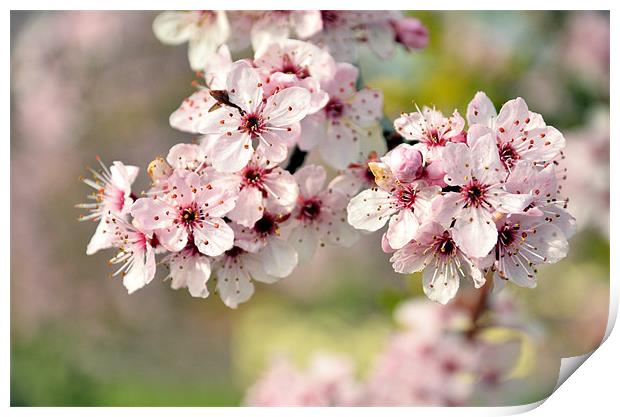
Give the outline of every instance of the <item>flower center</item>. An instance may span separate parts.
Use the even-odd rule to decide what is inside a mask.
[[[184,209],[181,212],[182,221],[186,224],[190,224],[194,222],[197,218],[197,214],[195,210],[193,208],[189,207]]]
[[[498,242],[500,246],[507,247],[513,244],[519,238],[519,234],[520,228],[519,224],[514,224],[506,223],[500,230],[498,233]],[[528,235],[524,231],[521,236],[525,237]]]
[[[264,237],[278,233],[278,229],[277,223],[275,219],[272,215],[266,213],[263,217],[256,222],[254,226],[254,231],[260,235]]]
[[[461,192],[468,206],[478,207],[486,202],[486,192],[488,187],[486,185],[480,184],[476,179],[466,186],[462,187]]]
[[[445,144],[445,140],[444,138],[440,136],[439,131],[434,128],[429,131],[427,136],[428,140],[428,145],[433,146],[444,146]]]
[[[334,119],[340,118],[342,115],[344,111],[344,105],[340,100],[336,99],[332,99],[326,104],[325,109],[325,111],[328,117]]]
[[[242,120],[241,129],[250,134],[253,138],[257,136],[261,133],[263,126],[263,121],[261,116],[257,114],[246,114]]]
[[[309,221],[315,220],[320,216],[322,203],[320,200],[317,199],[305,200],[299,215],[299,219]]]
[[[498,146],[499,154],[500,159],[506,169],[512,168],[515,165],[516,161],[520,159],[519,155],[512,145],[512,144],[507,142]]]
[[[308,69],[300,66],[296,64],[288,54],[284,54],[282,60],[282,66],[280,70],[282,73],[295,75],[301,79],[307,78],[309,75]]]
[[[398,200],[400,204],[401,208],[405,209],[406,208],[412,208],[415,203],[417,195],[417,190],[412,188],[409,186],[404,186],[399,192],[398,196]]]
[[[434,251],[436,255],[446,258],[454,256],[457,252],[457,247],[452,238],[450,234],[446,231],[441,235],[435,237]]]
[[[262,184],[262,171],[259,169],[255,167],[247,167],[245,171],[243,176],[245,184],[247,185],[254,186],[258,186],[261,182]]]

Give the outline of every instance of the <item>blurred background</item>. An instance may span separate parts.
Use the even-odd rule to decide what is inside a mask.
[[[392,311],[403,300],[422,295],[419,277],[408,278],[392,272],[388,256],[379,250],[380,233],[367,236],[351,249],[333,248],[320,250],[314,260],[274,286],[258,285],[254,299],[235,310],[226,309],[217,297],[196,300],[158,280],[130,297],[118,279],[109,278],[108,251],[87,258],[84,251],[95,225],[78,223],[74,204],[84,201],[88,188],[77,180],[99,154],[104,161],[118,160],[145,168],[154,157],[166,154],[170,146],[190,138],[169,128],[168,116],[192,90],[186,46],[172,47],[157,43],[151,28],[154,12],[11,12],[11,404],[16,406],[91,405],[237,405],[274,353],[286,353],[302,364],[315,350],[331,351],[351,358],[363,376],[394,327]],[[609,13],[598,12],[414,12],[430,30],[430,47],[411,53],[400,52],[390,61],[381,60],[369,53],[362,55],[360,65],[366,85],[384,90],[386,114],[390,119],[419,105],[433,105],[446,113],[458,108],[462,115],[475,92],[483,89],[497,105],[518,96],[566,136],[568,176],[563,188],[579,226],[567,260],[540,269],[538,289],[505,288],[522,304],[537,326],[537,359],[528,379],[554,381],[561,357],[580,355],[598,347],[607,322],[609,283]],[[504,404],[518,404],[537,400],[548,394],[549,385],[532,383],[503,394]],[[146,175],[141,175],[134,189],[147,188]]]

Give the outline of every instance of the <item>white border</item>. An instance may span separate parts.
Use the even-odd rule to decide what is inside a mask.
[[[610,334],[617,313],[619,272],[616,258],[611,256],[611,302],[607,341],[592,355],[592,359],[588,361],[540,407],[536,408],[533,414],[543,416],[565,413],[574,414],[608,415],[610,410],[617,409],[616,399],[618,395],[615,380],[619,367],[620,338],[617,331]],[[502,415],[518,413],[530,410],[539,404],[507,408],[363,408],[349,409],[275,408],[152,408],[147,409],[127,408],[121,410],[132,414],[167,417],[171,414],[232,416],[236,415],[269,416],[288,416],[292,414],[314,416],[319,412],[325,415],[342,415],[352,413],[363,416],[382,414],[409,416],[413,414],[434,415]],[[446,0],[441,2],[422,0],[411,2],[383,0],[374,4],[355,4],[350,2],[317,0],[312,3],[313,8],[349,9],[354,6],[365,7],[380,5],[383,9],[399,9],[406,10],[414,7],[418,10],[458,10],[466,6],[475,9],[503,10],[522,9],[541,10],[552,9],[609,9],[613,6],[609,1],[591,0],[587,2],[522,0],[517,2],[479,1],[466,3]],[[174,2],[157,0],[151,1],[99,1],[88,1],[88,9],[115,9],[119,10],[227,8],[252,9],[258,6],[262,9],[280,9],[303,8],[285,1],[256,2],[238,1],[228,3],[203,1]],[[9,406],[10,332],[10,260],[9,239],[4,239],[0,253],[4,257],[2,264],[6,272],[2,283],[5,300],[3,304],[5,316],[1,323],[4,342],[1,349],[5,359],[2,363],[2,399],[5,407]],[[41,413],[64,416],[89,414],[107,416],[110,411],[104,408],[14,408],[6,411],[13,415],[28,415]],[[59,9],[84,9],[86,3],[73,0],[52,3],[25,0],[19,2],[7,1],[9,7],[16,10]],[[5,128],[10,126],[10,100],[7,93],[10,89],[10,65],[4,64],[3,71],[5,98],[2,102],[2,113]],[[618,70],[618,20],[615,9],[611,12],[612,42],[611,74]],[[10,140],[3,140],[2,165],[2,177],[6,185],[4,189],[9,189],[10,161]],[[7,10],[2,17],[5,36],[2,46],[6,60],[10,55],[10,15]],[[10,231],[10,204],[0,204],[2,230]],[[618,222],[611,217],[611,247],[614,254],[617,243]],[[617,143],[611,139],[611,163],[620,162]],[[611,191],[611,212],[615,213],[619,207],[617,194]],[[615,99],[611,101],[611,114],[620,115],[619,103]],[[618,171],[611,170],[611,184],[618,184]],[[612,76],[611,91],[615,94],[619,87]],[[612,128],[619,123],[611,118]]]

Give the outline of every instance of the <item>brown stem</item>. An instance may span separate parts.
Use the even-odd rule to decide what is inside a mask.
[[[479,319],[488,308],[488,304],[490,293],[492,289],[493,281],[493,273],[490,271],[487,275],[485,284],[479,289],[476,293],[478,297],[476,301],[473,305],[471,311],[471,318],[472,328],[467,331],[466,335],[469,339],[473,338],[480,329],[480,323],[478,323]]]

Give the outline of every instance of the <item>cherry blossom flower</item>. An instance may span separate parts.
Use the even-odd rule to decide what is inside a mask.
[[[325,162],[338,169],[344,169],[350,164],[364,157],[370,150],[377,150],[383,140],[379,122],[382,116],[383,98],[381,92],[369,89],[356,90],[356,81],[358,77],[358,70],[352,65],[344,63],[338,63],[334,79],[321,83],[322,89],[329,94],[329,101],[320,112],[310,115],[302,121],[302,131],[298,146],[304,151],[308,151],[316,147]]]
[[[567,256],[568,248],[568,243],[564,235],[559,228],[535,216],[511,215],[500,220],[497,224],[498,238],[494,253],[490,256],[494,257],[494,267],[496,282],[501,285],[501,280],[508,280],[520,286],[532,288],[536,286],[536,266],[545,263],[555,263]]]
[[[99,221],[97,228],[87,247],[86,254],[91,255],[102,249],[111,248],[114,237],[111,222],[113,216],[125,218],[133,201],[131,187],[137,176],[139,168],[131,165],[125,165],[119,161],[114,161],[110,168],[106,167],[98,157],[97,159],[102,169],[99,173],[91,168],[93,179],[83,178],[83,182],[97,191],[86,197],[92,202],[77,204],[76,207],[89,210],[89,214],[80,216],[79,220],[83,221],[88,220]]]
[[[493,137],[488,133],[476,141],[472,147],[462,143],[456,143],[446,147],[442,153],[443,165],[446,172],[445,180],[448,185],[459,187],[459,192],[446,192],[439,201],[439,211],[436,216],[439,221],[448,224],[454,222],[453,238],[462,251],[471,257],[478,258],[486,256],[497,242],[497,231],[494,224],[493,214],[497,212],[502,213],[522,213],[532,200],[532,196],[510,193],[504,190],[503,183],[505,176]]]
[[[307,39],[321,31],[323,27],[323,23],[320,12],[316,10],[286,10],[284,11],[275,11],[253,12],[257,15],[251,30],[251,38],[253,49],[258,52],[263,51],[272,43],[288,39],[294,34],[296,39]]]
[[[265,95],[269,96],[285,88],[296,86],[306,88],[311,94],[309,114],[315,113],[324,107],[329,99],[328,93],[321,90],[320,81],[326,81],[332,79],[336,69],[336,65],[332,57],[327,52],[312,44],[296,40],[283,40],[277,43],[271,44],[260,52],[256,54],[253,63],[263,80],[263,88]]]
[[[418,180],[407,183],[399,181],[393,174],[391,154],[396,150],[392,150],[379,162],[369,163],[370,168],[374,174],[378,187],[363,191],[350,201],[347,208],[348,214],[348,221],[354,228],[371,231],[375,231],[383,227],[389,218],[389,225],[386,236],[390,246],[394,249],[401,248],[414,238],[420,224],[428,218],[433,200],[440,196],[441,188],[437,186],[429,186],[423,181]]]
[[[426,295],[432,300],[445,304],[453,298],[458,290],[461,279],[468,278],[472,280],[476,288],[480,288],[485,282],[484,274],[476,265],[459,247],[455,241],[450,229],[446,230],[437,223],[427,223],[421,227],[415,239],[402,248],[396,251],[390,260],[396,272],[407,274],[424,270],[423,279],[423,288]]]
[[[148,233],[120,218],[112,217],[110,221],[112,226],[114,238],[113,242],[113,246],[119,249],[118,253],[109,261],[111,265],[122,264],[113,275],[120,275],[129,294],[130,294],[150,283],[154,277],[156,268],[155,257],[155,247],[157,243],[156,237],[152,233]]]
[[[277,163],[286,159],[288,147],[292,145],[299,134],[299,123],[307,114],[310,103],[310,93],[306,89],[299,87],[287,88],[265,99],[261,82],[257,72],[246,63],[241,61],[234,64],[227,78],[227,91],[229,104],[202,115],[198,129],[201,133],[219,136],[211,149],[212,164],[219,172],[236,172],[243,168],[253,155],[252,139],[258,140],[258,149],[269,161]]]
[[[237,308],[239,304],[248,300],[254,292],[254,286],[253,281],[257,281],[268,284],[277,282],[280,279],[290,274],[293,268],[277,271],[276,276],[266,273],[264,266],[263,253],[258,254],[249,252],[238,246],[234,246],[217,258],[214,264],[214,271],[217,281],[217,291],[225,305],[231,308]]]
[[[403,114],[395,120],[394,125],[397,132],[406,139],[420,142],[416,146],[421,150],[426,160],[433,161],[441,159],[441,150],[450,142],[465,142],[465,134],[464,130],[465,122],[456,109],[451,117],[446,117],[439,111],[425,106],[422,110],[407,114]]]
[[[280,223],[286,220],[287,216],[278,216],[265,211],[262,218],[257,221],[252,228],[247,228],[234,224],[230,224],[235,233],[234,246],[217,258],[214,267],[214,271],[217,276],[217,289],[223,302],[231,308],[236,308],[238,304],[247,301],[252,295],[254,291],[253,280],[265,283],[273,283],[291,274],[298,261],[298,256],[295,250],[285,239],[280,236]]]
[[[228,218],[245,227],[252,227],[263,215],[263,211],[267,209],[274,214],[286,214],[291,212],[296,202],[299,191],[297,183],[292,174],[268,160],[257,151],[246,167],[233,174],[220,174],[216,172],[211,172],[212,183],[230,190],[238,190],[238,197],[234,209],[227,214]]]
[[[553,224],[560,229],[566,238],[570,238],[574,234],[576,227],[576,221],[574,217],[566,211],[567,204],[566,200],[558,200],[558,190],[557,177],[554,164],[550,164],[540,170],[530,163],[526,161],[519,161],[514,167],[507,179],[505,185],[506,190],[514,194],[527,194],[532,197],[532,201],[524,211],[524,214],[536,216],[545,221]]]
[[[178,252],[172,252],[166,257],[165,261],[169,266],[170,270],[167,279],[171,279],[171,288],[176,290],[182,288],[187,288],[191,296],[201,298],[208,298],[209,292],[206,285],[211,275],[211,263],[209,257],[200,252],[193,239],[188,239],[186,246]]]
[[[349,247],[357,241],[359,234],[346,222],[346,208],[348,200],[347,196],[350,183],[341,177],[335,177],[325,189],[326,171],[322,166],[309,165],[302,168],[295,173],[295,178],[299,184],[300,191],[296,206],[291,216],[291,220],[294,224],[289,240],[299,254],[300,262],[306,262],[311,259],[318,245],[327,243]]]
[[[231,33],[229,22],[224,11],[208,11],[169,11],[161,13],[153,22],[153,29],[156,37],[165,44],[176,45],[189,42],[188,54],[190,65],[193,70],[201,70],[219,46],[226,43]]]
[[[175,173],[168,179],[170,190],[160,195],[156,194],[151,197],[144,197],[136,200],[131,209],[131,213],[138,225],[143,229],[155,231],[161,244],[168,250],[172,252],[177,252],[185,248],[191,238],[200,252],[210,256],[216,256],[221,254],[232,247],[234,235],[232,230],[222,218],[234,207],[235,201],[234,193],[229,190],[222,190],[202,181],[201,177],[196,172],[190,172],[184,175]]]
[[[471,146],[476,140],[489,134],[496,138],[500,160],[506,169],[510,170],[518,160],[525,160],[535,163],[544,163],[553,160],[565,146],[565,139],[559,131],[551,126],[547,126],[540,114],[530,112],[525,102],[521,97],[509,101],[502,106],[499,115],[497,115],[493,104],[483,92],[478,92],[468,106],[467,113],[467,119],[470,126],[468,138],[468,142]]]

